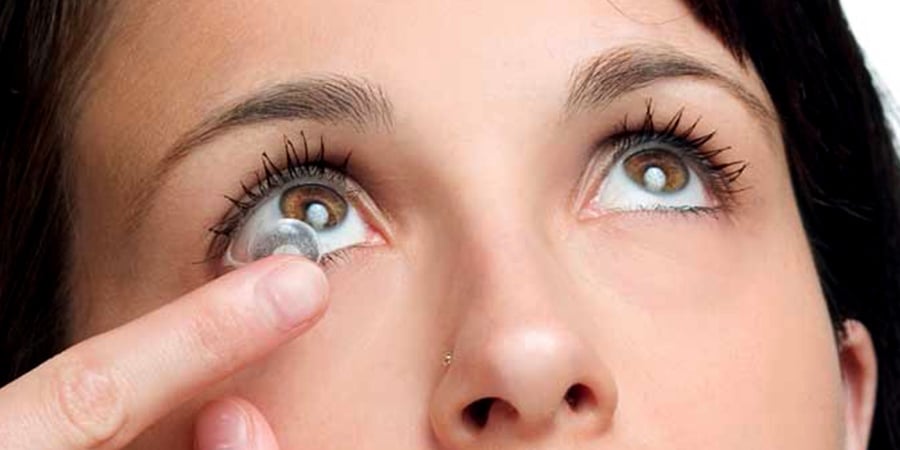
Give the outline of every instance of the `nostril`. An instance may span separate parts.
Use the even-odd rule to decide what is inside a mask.
[[[593,406],[596,402],[596,400],[590,388],[582,384],[575,384],[566,391],[564,398],[565,402],[569,405],[570,409],[576,412],[584,408]]]
[[[464,422],[470,426],[479,430],[484,428],[487,424],[491,408],[496,401],[496,398],[483,398],[473,402],[464,409],[462,413]]]

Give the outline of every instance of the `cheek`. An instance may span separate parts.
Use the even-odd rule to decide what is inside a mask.
[[[190,448],[196,412],[208,401],[227,395],[237,395],[250,400],[266,417],[284,448],[428,448],[427,401],[440,374],[440,349],[427,342],[438,342],[428,337],[440,331],[432,325],[439,322],[432,308],[427,308],[421,296],[414,293],[416,284],[407,270],[408,265],[396,253],[363,250],[348,261],[330,269],[328,275],[331,285],[329,309],[321,320],[308,332],[204,393],[146,432],[131,448]],[[411,424],[420,425],[418,434],[410,432]],[[421,357],[433,353],[434,361]]]
[[[620,390],[620,429],[659,445],[681,444],[695,448],[745,448],[781,448],[791,442],[797,448],[834,448],[840,434],[823,436],[822,430],[841,430],[840,375],[830,319],[799,223],[774,220],[768,225],[751,225],[703,217],[637,215],[608,217],[608,222],[572,237],[571,251],[578,255],[572,268],[586,281],[584,295],[598,320],[598,337]]]
[[[326,316],[307,334],[290,343],[234,380],[235,389],[238,394],[252,399],[269,419],[281,442],[291,448],[347,448],[425,448],[427,435],[427,401],[440,374],[440,348],[435,348],[439,320],[425,298],[415,293],[418,279],[410,274],[404,258],[392,252],[361,250],[360,254],[329,271],[331,304]],[[421,435],[410,433],[410,424],[420,425]],[[355,424],[356,433],[348,433],[348,424]],[[422,356],[434,353],[434,361]],[[397,439],[412,439],[408,443]]]

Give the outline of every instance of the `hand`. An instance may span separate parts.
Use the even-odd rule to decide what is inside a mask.
[[[235,397],[215,400],[206,405],[197,417],[195,429],[195,450],[278,450],[279,446],[272,430],[265,418],[252,404],[243,399]]]
[[[0,389],[0,449],[116,449],[124,447],[143,430],[205,388],[221,380],[307,330],[321,317],[327,306],[327,279],[315,264],[297,257],[279,256],[267,258],[225,275],[141,318],[75,345]],[[254,438],[266,440],[252,449],[276,450],[274,438],[258,411],[241,399],[225,399],[207,406],[198,421],[198,446],[215,438],[216,418],[237,405],[252,419]]]

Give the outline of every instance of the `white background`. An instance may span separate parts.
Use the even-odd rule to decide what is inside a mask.
[[[879,88],[885,97],[886,107],[894,129],[894,136],[900,136],[900,113],[897,106],[900,99],[900,26],[897,22],[900,18],[900,0],[842,0],[842,4],[851,27],[866,56],[868,66],[875,76]]]

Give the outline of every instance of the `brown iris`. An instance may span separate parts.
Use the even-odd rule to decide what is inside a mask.
[[[329,187],[317,184],[306,184],[297,186],[289,189],[282,194],[280,201],[280,210],[285,217],[300,220],[312,224],[319,220],[311,221],[307,216],[311,206],[320,205],[327,211],[327,219],[320,228],[330,228],[340,223],[347,216],[348,205],[342,196]]]
[[[685,187],[689,179],[689,171],[680,157],[670,151],[659,149],[650,149],[641,151],[630,156],[623,163],[625,171],[629,178],[637,184],[647,190],[653,192],[673,193],[679,191]]]

